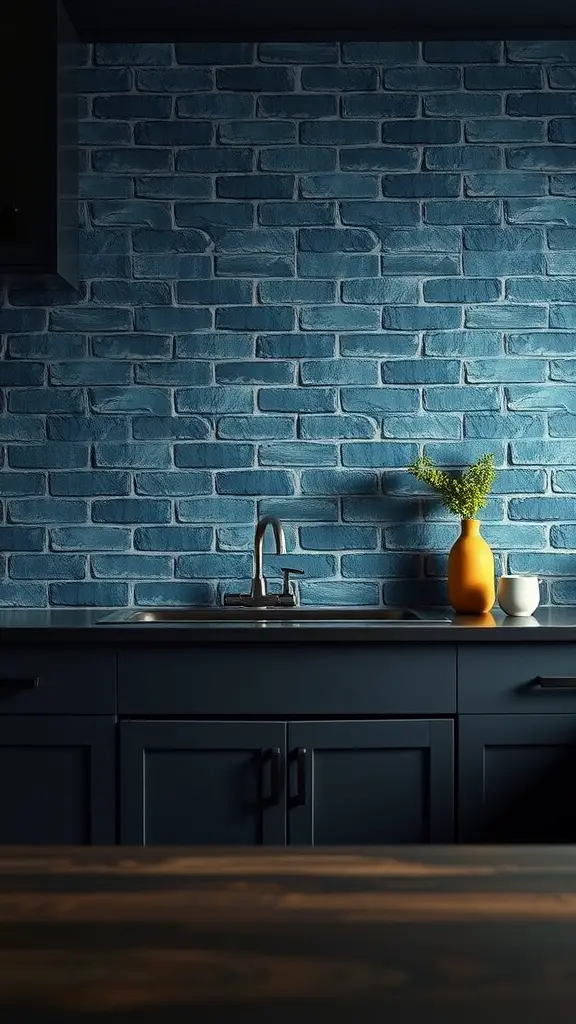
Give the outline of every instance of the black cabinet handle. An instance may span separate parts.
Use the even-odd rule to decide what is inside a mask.
[[[39,686],[39,678],[18,678],[0,677],[0,693],[4,690],[25,690],[34,689]]]
[[[576,677],[546,677],[538,676],[534,682],[534,688],[542,690],[572,690],[576,691]]]
[[[307,781],[306,777],[307,757],[307,749],[301,747],[296,749],[296,782],[297,786],[293,804],[297,806],[305,805],[306,801],[306,795]]]
[[[281,802],[281,752],[279,748],[273,748],[262,751],[262,764],[267,761],[270,763],[270,783],[269,796],[264,798],[263,803],[267,806],[278,806]]]

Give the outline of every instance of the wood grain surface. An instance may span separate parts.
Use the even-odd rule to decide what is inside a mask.
[[[384,848],[380,850],[243,850],[4,848],[0,857],[0,1022],[7,1024],[81,1021],[138,1024],[154,1022],[286,1022],[363,1021],[432,1023],[576,1022],[576,848],[436,847]]]

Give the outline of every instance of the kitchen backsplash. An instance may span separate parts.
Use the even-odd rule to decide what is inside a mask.
[[[576,602],[576,42],[434,42],[96,45],[81,75],[82,286],[79,295],[12,288],[3,295],[0,440],[3,444],[0,605],[109,605],[213,602],[224,590],[244,588],[251,574],[251,548],[256,514],[276,512],[287,525],[290,556],[279,560],[268,555],[267,571],[277,578],[279,561],[305,570],[301,592],[304,603],[445,603],[446,554],[458,526],[404,471],[420,449],[444,465],[459,465],[492,450],[500,470],[482,530],[508,572],[541,574],[545,602]]]

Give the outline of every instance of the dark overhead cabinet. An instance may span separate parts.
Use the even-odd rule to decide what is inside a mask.
[[[82,51],[59,0],[7,0],[0,9],[0,278],[16,275],[55,285],[64,282],[74,285],[77,281],[77,231],[78,185],[77,112],[74,84],[74,67],[80,62]]]

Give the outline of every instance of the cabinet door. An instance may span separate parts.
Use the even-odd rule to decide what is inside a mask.
[[[0,724],[0,844],[115,844],[115,724],[113,719],[76,717],[1,716]]]
[[[390,720],[386,721],[305,722],[289,724],[288,784],[289,840],[290,844],[344,845],[449,842],[453,839],[454,788],[453,783],[453,722],[440,720]]]
[[[239,845],[284,844],[286,834],[286,811],[284,770],[286,725],[279,722],[125,722],[121,726],[121,842],[131,844],[231,844]]]
[[[463,715],[459,721],[459,838],[461,842],[518,843],[541,843],[576,842],[576,715]]]

